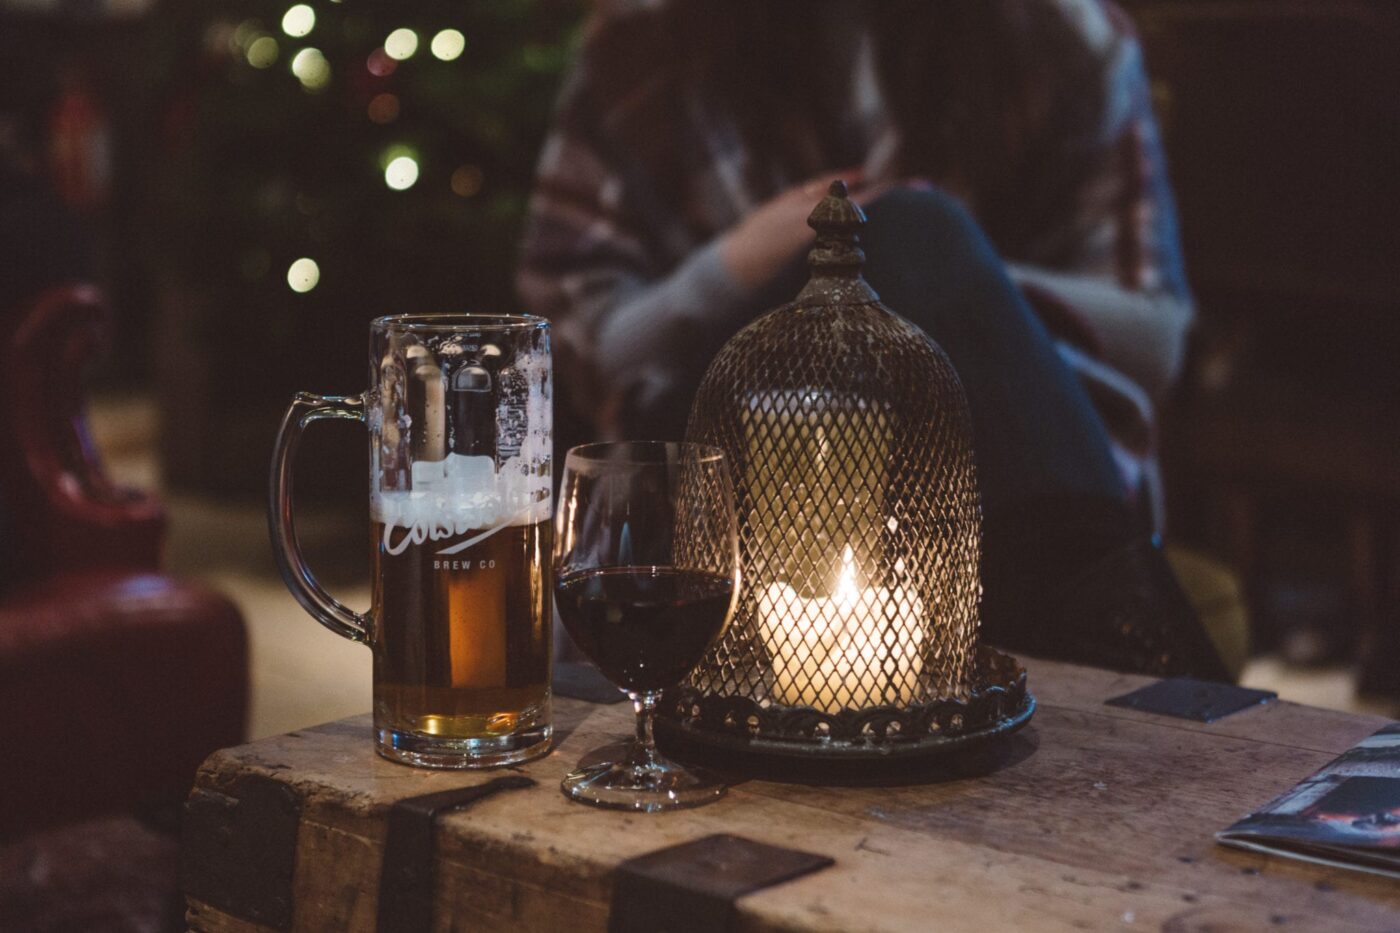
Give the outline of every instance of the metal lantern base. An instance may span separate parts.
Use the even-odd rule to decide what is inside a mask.
[[[827,713],[809,708],[759,704],[744,697],[703,696],[689,687],[668,694],[655,724],[658,743],[668,755],[739,777],[753,777],[807,784],[877,784],[930,782],[995,770],[1014,750],[999,740],[1017,731],[1031,719],[1037,703],[1026,688],[1026,673],[1013,658],[981,645],[969,698],[944,700],[907,707],[882,707]]]

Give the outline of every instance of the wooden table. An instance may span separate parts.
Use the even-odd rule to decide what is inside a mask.
[[[1034,660],[1026,665],[1041,706],[1030,726],[1009,741],[1004,766],[989,775],[918,786],[834,789],[748,781],[713,806],[659,815],[632,815],[567,802],[556,785],[582,754],[629,730],[630,707],[557,700],[556,720],[564,740],[548,757],[512,770],[538,780],[537,788],[505,792],[438,819],[435,929],[588,931],[606,929],[613,871],[619,861],[716,832],[832,856],[835,866],[738,901],[742,930],[846,930],[1275,929],[1400,929],[1400,882],[1228,849],[1213,844],[1212,834],[1304,777],[1379,727],[1384,720],[1277,702],[1207,725],[1102,705],[1150,679]],[[264,896],[281,882],[297,930],[374,930],[386,811],[398,799],[485,781],[490,775],[422,771],[382,761],[372,749],[368,717],[359,717],[218,752],[204,765],[193,796],[235,812],[252,787],[287,807],[285,869],[251,880],[217,876],[278,855],[277,845],[236,824],[217,831],[236,856],[212,878],[204,864],[202,890],[227,884]],[[268,929],[238,916],[238,897],[224,897],[224,910],[191,896],[187,921],[197,932]],[[209,841],[186,838],[187,852]]]

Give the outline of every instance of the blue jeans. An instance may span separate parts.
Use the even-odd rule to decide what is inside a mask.
[[[1116,504],[1126,501],[1122,478],[1113,461],[1105,428],[1084,389],[1057,353],[1043,324],[1008,277],[1003,262],[977,223],[953,198],[938,192],[901,189],[886,194],[871,205],[862,241],[868,258],[865,274],[885,305],[924,329],[949,355],[967,393],[974,426],[976,455],[985,511],[995,516],[1034,501],[1078,499]]]

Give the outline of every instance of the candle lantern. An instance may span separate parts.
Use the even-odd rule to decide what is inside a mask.
[[[818,777],[827,762],[850,773],[852,764],[926,757],[973,745],[1024,725],[1035,707],[1016,661],[978,644],[980,508],[967,400],[949,359],[922,331],[885,307],[862,277],[858,230],[866,218],[838,180],[808,219],[818,238],[809,258],[811,279],[795,301],[761,316],[730,340],[711,363],[694,402],[687,439],[717,445],[730,457],[738,509],[742,581],[734,622],[684,684],[668,694],[659,725],[666,743],[704,757],[795,764]]]

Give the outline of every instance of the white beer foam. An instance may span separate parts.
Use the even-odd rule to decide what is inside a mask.
[[[476,530],[537,523],[551,518],[551,478],[547,470],[541,476],[538,451],[523,449],[520,455],[509,458],[498,470],[493,457],[450,454],[442,461],[420,461],[412,463],[412,490],[374,490],[371,496],[371,512],[375,522],[408,530],[427,529],[429,539],[438,540]]]

